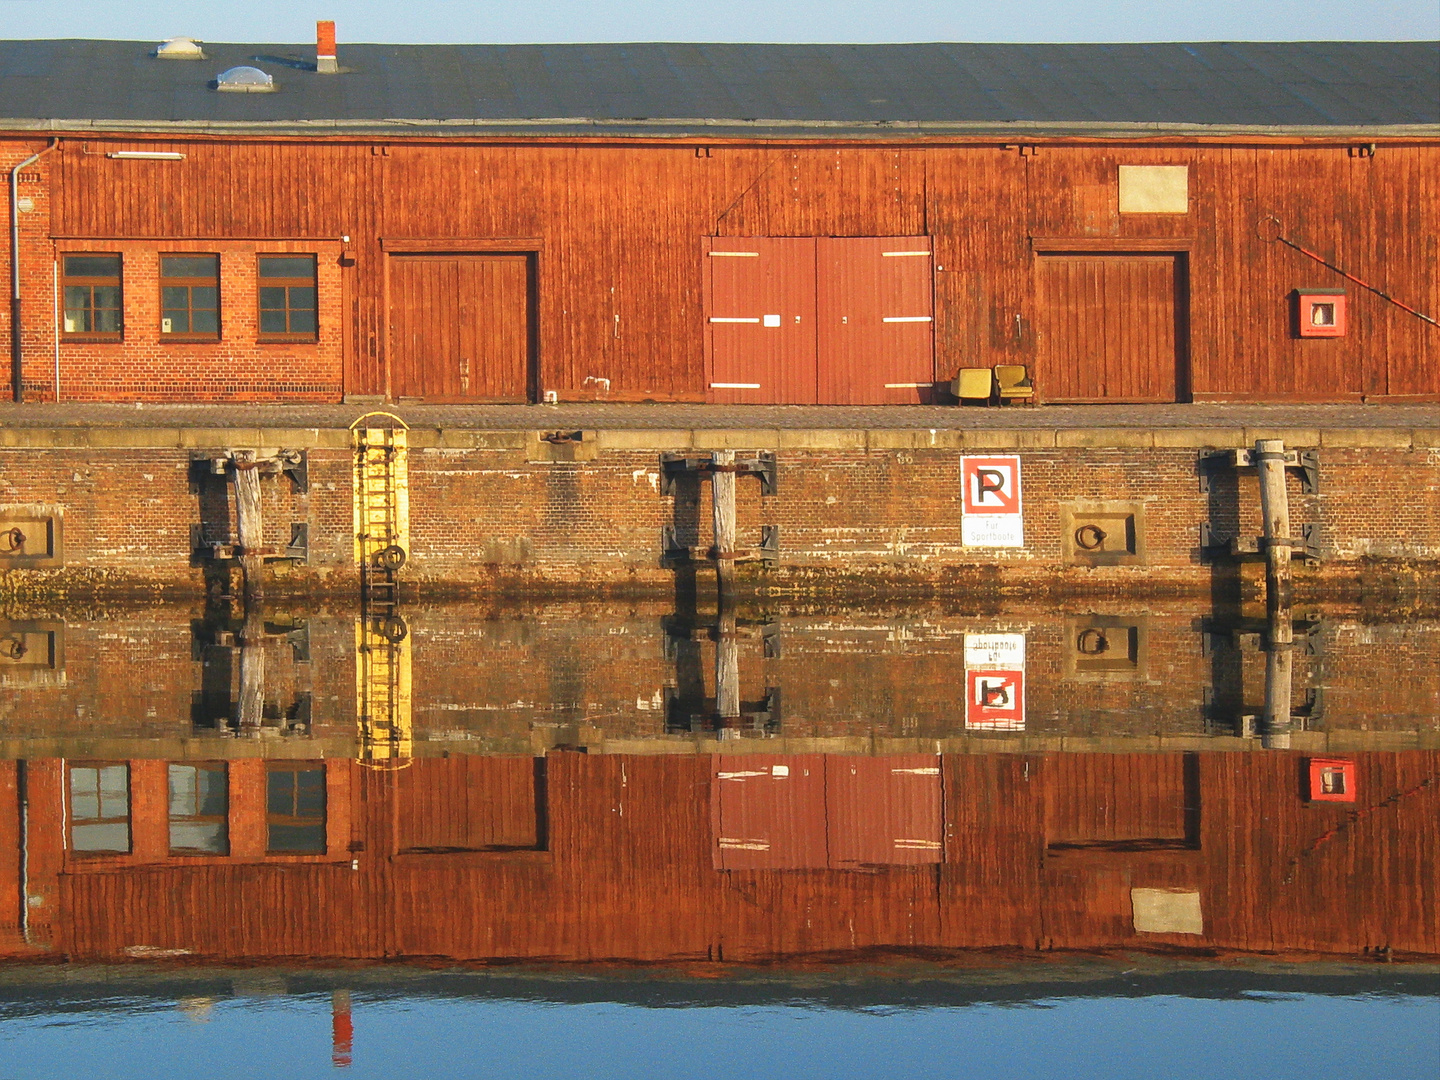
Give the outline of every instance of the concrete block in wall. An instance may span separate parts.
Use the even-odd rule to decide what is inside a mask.
[[[63,566],[63,511],[59,506],[36,505],[0,506],[0,569],[44,569]]]

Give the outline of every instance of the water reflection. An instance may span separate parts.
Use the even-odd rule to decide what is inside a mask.
[[[301,753],[300,743],[382,762],[452,748],[534,752],[566,744],[608,749],[711,748],[720,740],[830,739],[823,749],[912,750],[914,739],[940,741],[930,749],[1238,749],[1255,741],[1308,751],[1434,747],[1440,721],[1440,620],[1387,621],[1360,611],[1308,612],[1294,620],[1287,695],[1277,686],[1266,619],[1206,616],[1153,605],[1143,610],[1015,610],[983,617],[940,608],[836,613],[791,609],[718,616],[649,606],[546,605],[519,610],[470,603],[359,617],[353,612],[271,610],[250,618],[165,607],[95,613],[50,613],[0,624],[0,634],[23,642],[17,659],[0,652],[0,750],[21,757],[40,743],[69,754],[68,742],[155,737],[184,740],[188,757],[200,742],[261,741],[267,754]],[[1288,698],[1289,721],[1281,728],[1265,721],[1266,702]]]
[[[237,962],[287,958],[681,962],[831,961],[893,954],[935,958],[969,950],[1039,951],[1126,950],[1417,958],[1439,954],[1433,915],[1439,794],[1435,751],[1364,751],[1346,757],[1355,802],[1322,802],[1310,787],[1309,759],[1291,754],[590,754],[559,750],[542,756],[472,755],[412,759],[407,768],[375,770],[359,759],[269,760],[246,756],[201,767],[140,757],[119,763],[50,758],[0,763],[4,786],[24,796],[3,811],[16,874],[2,882],[4,950],[15,957],[49,951],[79,961],[174,955]]]
[[[1276,693],[1265,619],[1199,619],[1178,610],[951,612],[707,612],[556,604],[521,610],[465,605],[368,612],[191,612],[177,608],[26,614],[28,668],[0,666],[0,867],[0,953],[111,962],[169,957],[213,963],[386,960],[734,965],[1126,952],[1401,960],[1440,956],[1434,917],[1440,782],[1440,622],[1377,623],[1358,611],[1313,612],[1295,619],[1288,693]],[[1283,732],[1256,719],[1279,698],[1296,701]]]

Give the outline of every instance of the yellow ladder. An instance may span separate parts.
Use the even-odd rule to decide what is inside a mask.
[[[398,615],[380,618],[362,614],[355,625],[357,734],[361,761],[399,764],[411,758],[413,734],[411,695],[411,641]]]
[[[354,498],[355,558],[362,568],[375,568],[377,558],[389,548],[397,548],[407,557],[409,552],[408,458],[407,431],[397,416],[401,428],[351,428],[354,447]],[[357,424],[371,416],[380,414],[367,414]]]
[[[404,767],[411,757],[413,732],[411,700],[411,643],[405,622],[397,610],[396,575],[409,554],[408,461],[407,427],[400,418],[388,413],[367,413],[351,425],[354,454],[354,554],[360,570],[361,610],[355,629],[357,734],[361,761],[379,767]],[[363,426],[372,417],[388,417],[396,426],[382,427]]]

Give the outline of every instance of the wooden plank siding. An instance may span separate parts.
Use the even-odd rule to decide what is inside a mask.
[[[100,860],[61,856],[60,762],[32,762],[29,888],[45,902],[31,911],[32,937],[74,960],[120,959],[138,946],[188,950],[199,958],[234,961],[298,958],[620,961],[763,960],[895,950],[1016,949],[1184,949],[1353,956],[1386,944],[1400,954],[1440,956],[1440,884],[1434,872],[1440,835],[1440,752],[1357,753],[1359,798],[1354,805],[1306,804],[1300,786],[1303,755],[1288,753],[945,756],[938,778],[915,776],[900,816],[928,835],[944,817],[943,862],[927,865],[878,865],[862,852],[848,870],[809,860],[803,868],[717,868],[713,859],[715,761],[702,755],[636,757],[555,753],[546,760],[547,835],[536,850],[406,851],[415,836],[519,839],[535,765],[526,758],[419,760],[398,773],[367,770],[352,763],[332,772],[331,801],[350,839],[323,862],[167,857]],[[1130,901],[1134,888],[1197,891],[1205,927],[1200,934],[1136,933]],[[847,828],[862,845],[882,836],[898,819],[864,825],[852,820],[860,787],[840,797],[829,827]],[[1188,844],[1170,849],[1057,843],[1061,838],[1120,841],[1159,833],[1184,835]],[[858,758],[888,786],[891,768],[929,766],[934,757]],[[795,822],[824,848],[826,824]],[[24,951],[1,934],[0,951]]]
[[[1037,377],[1052,401],[1172,402],[1185,399],[1184,328],[1186,319],[1185,266],[1184,258],[1165,254],[1045,254],[1039,255]]]
[[[48,158],[52,236],[90,241],[205,239],[218,251],[228,239],[336,242],[345,236],[344,310],[321,315],[345,320],[344,390],[353,395],[386,394],[385,250],[406,239],[460,242],[477,252],[534,239],[536,386],[567,400],[702,400],[706,399],[704,279],[709,238],[929,237],[934,253],[934,377],[944,381],[960,367],[1037,362],[1039,246],[1070,238],[1092,251],[1184,251],[1187,269],[1189,389],[1197,399],[1308,400],[1440,396],[1440,331],[1276,242],[1263,239],[1264,219],[1274,215],[1293,239],[1424,312],[1440,312],[1440,149],[1433,143],[1381,143],[1373,157],[1351,156],[1346,144],[1046,143],[1033,147],[986,145],[658,145],[635,142],[536,142],[265,140],[197,136],[156,140],[98,138],[70,140]],[[1188,164],[1188,214],[1119,214],[1116,173],[1120,164]],[[1339,286],[1350,291],[1351,332],[1341,340],[1297,339],[1290,326],[1290,292],[1301,286]],[[104,155],[116,149],[175,150],[184,161],[116,161]],[[129,348],[66,342],[61,363],[99,349]],[[1061,397],[1039,371],[1041,398]]]

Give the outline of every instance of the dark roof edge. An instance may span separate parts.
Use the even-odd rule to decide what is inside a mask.
[[[1440,138],[1440,124],[1336,125],[1222,125],[1152,122],[1078,121],[1074,122],[1020,121],[1001,123],[986,121],[820,121],[671,118],[614,120],[586,118],[502,119],[277,120],[265,121],[44,120],[25,118],[0,118],[0,132],[9,134],[40,133],[193,135],[440,136],[595,136],[663,138],[723,137],[764,138],[1004,137],[1062,137],[1127,138],[1172,136],[1360,139],[1395,138]]]

